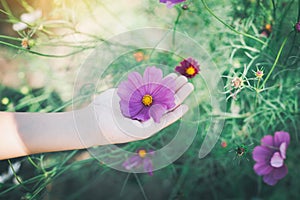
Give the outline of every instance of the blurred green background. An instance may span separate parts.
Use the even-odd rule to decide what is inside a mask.
[[[176,30],[195,40],[208,52],[210,61],[217,65],[216,77],[220,75],[225,88],[221,92],[227,96],[225,114],[214,113],[209,101],[205,101],[210,95],[199,87],[193,92],[201,101],[197,106],[201,113],[198,132],[193,144],[177,161],[165,168],[154,172],[153,177],[146,174],[129,174],[108,168],[84,150],[39,154],[26,157],[0,161],[0,199],[186,199],[296,199],[300,196],[299,147],[300,47],[300,34],[293,28],[300,19],[300,0],[216,0],[204,1],[188,0],[170,9],[157,1],[120,0],[115,2],[104,0],[65,1],[61,0],[45,1],[9,1],[1,0],[0,31],[0,111],[42,112],[58,112],[70,110],[72,103],[73,87],[78,70],[91,51],[103,42],[109,42],[109,38],[123,32],[145,27],[158,27]],[[287,152],[288,175],[274,186],[267,186],[253,170],[254,162],[251,155],[253,148],[260,144],[261,137],[282,130],[290,132],[291,142]],[[138,49],[121,57],[110,66],[103,84],[98,93],[114,85],[130,65],[148,64],[147,57],[151,55],[151,61],[168,65],[173,68],[181,61],[178,57],[161,53],[152,53],[146,49]],[[198,159],[198,153],[209,125],[205,120],[212,116],[225,120],[225,124],[220,138],[210,154],[202,159]],[[120,147],[133,152],[140,147],[151,148],[154,144],[163,145],[172,139],[178,128],[178,122],[147,140],[120,145]],[[12,25],[18,22],[21,14],[31,12],[38,9],[42,10],[42,16],[26,29],[18,32],[12,29]],[[14,163],[19,163],[21,167],[4,180],[4,176]],[[259,82],[255,74],[258,69],[264,70],[263,79]],[[244,84],[236,89],[232,82],[239,77]],[[248,150],[241,156],[236,150],[242,146]],[[202,85],[199,78],[190,81],[196,85]],[[29,46],[24,47],[24,37],[29,41]],[[86,103],[87,98],[78,103]]]

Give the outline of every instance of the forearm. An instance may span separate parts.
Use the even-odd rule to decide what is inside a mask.
[[[97,138],[98,129],[95,118],[88,108],[72,112],[52,113],[12,113],[0,112],[0,159],[4,159],[38,153],[78,149],[84,148],[99,144],[99,138]],[[79,137],[78,131],[81,133]]]

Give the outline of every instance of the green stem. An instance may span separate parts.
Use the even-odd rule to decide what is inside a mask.
[[[175,36],[176,32],[175,34],[177,26],[179,22],[180,17],[182,13],[181,10],[178,10],[178,14],[176,20],[174,24],[173,33],[172,44],[175,45]]]
[[[257,106],[258,100],[259,87],[260,81],[262,79],[259,78],[257,83],[256,90],[255,104],[255,106]]]
[[[275,0],[272,0],[273,10],[273,16],[275,22],[276,20],[276,5]]]
[[[300,0],[298,0],[298,23],[300,20]]]
[[[0,38],[12,40],[18,41],[22,41],[22,39],[8,36],[2,35],[0,35]]]
[[[207,5],[205,1],[206,0],[201,0],[202,3],[207,11],[213,16],[221,23],[234,32],[240,35],[242,35],[246,37],[250,38],[264,45],[265,45],[267,44],[263,41],[249,34],[235,30],[232,26],[229,25],[220,18],[214,14],[214,13]]]
[[[10,168],[11,168],[14,175],[14,176],[19,184],[22,184],[22,182],[17,175],[15,169],[14,169],[12,164],[10,160],[8,160],[8,162],[10,166]]]
[[[288,39],[290,34],[287,35],[289,36],[286,36],[283,42],[280,47],[279,51],[278,52],[275,60],[270,71],[262,84],[259,89],[265,88],[264,87],[267,81],[270,77],[277,64],[280,57],[283,49]],[[292,33],[291,31],[290,33]]]
[[[79,150],[75,150],[73,151],[67,156],[68,157],[64,159],[64,161],[60,164],[60,168],[61,167],[67,163],[78,151]]]
[[[12,164],[10,160],[8,160],[8,162],[10,166],[10,168],[11,168],[15,178],[21,187],[23,187],[25,190],[30,191],[29,188],[25,187],[22,182],[22,180],[18,177],[20,176],[17,176],[15,169],[14,169]]]
[[[31,158],[30,156],[27,156],[27,160],[36,168],[38,169],[41,168],[37,165],[36,164]]]
[[[22,47],[17,46],[6,42],[0,41],[0,44],[2,44],[19,50],[31,53],[32,54],[34,54],[40,56],[49,57],[60,58],[67,57],[73,55],[74,55],[81,52],[85,50],[86,49],[77,50],[79,51],[74,51],[68,54],[62,55],[57,55],[45,54],[34,51],[29,50]]]

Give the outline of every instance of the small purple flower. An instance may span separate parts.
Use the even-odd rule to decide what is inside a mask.
[[[155,67],[147,67],[144,73],[143,77],[137,72],[132,72],[128,74],[128,80],[121,82],[118,88],[117,92],[120,98],[121,98],[120,103],[121,111],[123,115],[132,119],[143,121],[149,120],[151,116],[155,122],[159,123],[161,118],[166,111],[175,107],[175,87],[176,85],[174,77],[167,77],[163,78],[163,74],[161,70]]]
[[[153,164],[151,159],[149,156],[149,155],[153,156],[154,155],[154,151],[150,151],[147,153],[148,152],[144,149],[139,149],[135,155],[127,159],[122,165],[126,170],[130,170],[133,168],[137,168],[141,166],[143,166],[144,170],[149,173],[150,176],[154,175],[153,174]]]
[[[188,59],[184,59],[181,63],[180,61],[180,66],[176,66],[175,71],[179,72],[182,75],[186,76],[188,78],[192,78],[198,74],[200,70],[199,66],[200,66],[197,61],[192,58],[186,58]]]
[[[160,0],[160,3],[165,3],[168,8],[171,8],[175,5],[182,2],[185,2],[187,0]]]
[[[300,20],[297,24],[296,22],[295,28],[297,32],[300,32]]]
[[[264,182],[269,185],[274,185],[281,179],[285,177],[288,172],[287,166],[283,163],[286,158],[286,150],[290,142],[290,137],[289,133],[283,131],[275,132],[274,137],[270,135],[264,136],[261,140],[261,146],[256,146],[253,151],[253,159],[257,162],[254,166],[254,170],[259,176],[263,176]]]

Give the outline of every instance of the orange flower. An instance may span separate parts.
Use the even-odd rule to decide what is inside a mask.
[[[148,55],[147,57],[143,52],[139,51],[133,54],[133,55],[136,61],[139,62],[143,61],[144,60],[148,59]]]

